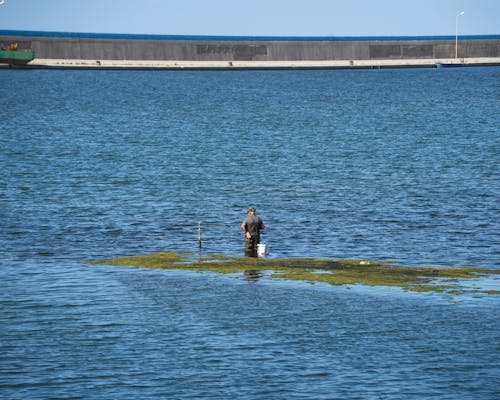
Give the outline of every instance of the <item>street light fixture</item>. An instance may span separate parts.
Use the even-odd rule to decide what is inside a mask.
[[[465,13],[466,12],[462,11],[456,15],[456,35],[455,52],[455,58],[458,59],[458,21],[459,17],[465,14]]]

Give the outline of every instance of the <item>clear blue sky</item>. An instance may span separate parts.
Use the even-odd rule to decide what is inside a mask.
[[[0,6],[0,29],[74,32],[191,35],[299,36],[396,36],[455,35],[455,16],[462,11],[466,13],[459,18],[459,33],[469,35],[500,34],[500,0],[196,0],[3,0],[4,4]]]

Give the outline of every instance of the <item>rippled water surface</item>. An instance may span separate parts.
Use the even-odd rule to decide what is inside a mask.
[[[250,283],[240,276],[86,265],[87,260],[161,250],[197,251],[197,223],[202,220],[203,253],[243,254],[240,225],[247,207],[254,204],[267,225],[265,239],[274,257],[328,257],[396,260],[403,265],[469,265],[499,269],[499,205],[500,71],[498,67],[457,69],[325,71],[164,72],[118,71],[30,71],[0,70],[1,141],[0,158],[0,243],[3,255],[0,261],[0,397],[7,399],[47,398],[270,399],[398,399],[402,398],[495,399],[499,394],[499,301],[496,296],[475,297],[404,293],[397,289],[329,286],[262,280]],[[498,279],[489,284],[498,291]]]

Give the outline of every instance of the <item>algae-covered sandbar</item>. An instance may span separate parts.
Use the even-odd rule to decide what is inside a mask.
[[[134,266],[148,268],[202,271],[209,271],[219,273],[243,273],[247,271],[263,271],[262,274],[269,277],[314,282],[320,282],[336,285],[350,285],[359,284],[373,286],[400,287],[406,290],[422,292],[426,291],[445,292],[453,294],[472,293],[500,294],[499,290],[484,290],[476,287],[472,289],[463,284],[464,280],[476,279],[500,273],[500,271],[470,267],[407,267],[398,265],[393,262],[383,262],[359,260],[329,259],[299,258],[279,259],[236,257],[217,255],[210,255],[201,257],[191,253],[173,252],[159,252],[138,256],[121,257],[107,260],[94,261],[90,264],[101,264],[123,266]]]

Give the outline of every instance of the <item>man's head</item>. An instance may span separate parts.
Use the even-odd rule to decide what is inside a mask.
[[[251,215],[256,213],[256,209],[254,207],[250,207],[249,209],[248,207],[247,214],[250,214]]]

